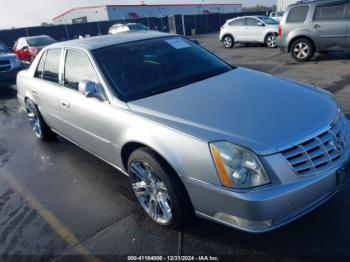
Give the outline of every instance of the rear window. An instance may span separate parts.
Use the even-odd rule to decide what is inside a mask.
[[[292,9],[290,9],[287,19],[286,23],[304,23],[306,19],[309,10],[309,6],[301,6],[297,7],[293,7]]]
[[[342,20],[344,17],[345,4],[339,4],[337,5],[320,6],[316,7],[316,9],[314,19],[316,21],[327,21],[338,20]]]
[[[43,36],[45,37],[39,37],[27,38],[28,45],[32,47],[37,47],[46,46],[51,44],[56,43],[56,40],[48,36]]]

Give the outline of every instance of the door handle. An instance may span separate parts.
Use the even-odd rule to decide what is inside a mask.
[[[315,24],[314,27],[315,28],[319,28],[322,27],[318,24]]]
[[[32,94],[35,95],[37,95],[37,90],[32,90]]]
[[[66,101],[62,101],[61,104],[63,107],[69,108],[69,103]]]

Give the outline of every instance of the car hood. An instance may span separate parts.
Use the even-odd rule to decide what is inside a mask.
[[[338,107],[335,101],[323,91],[303,84],[274,77],[270,75],[246,69],[238,68],[231,71],[194,84],[157,95],[128,103],[130,110],[137,114],[172,128],[206,141],[213,141],[226,140],[251,149],[260,155],[266,155],[278,152],[284,147],[317,131],[331,124],[337,116]]]

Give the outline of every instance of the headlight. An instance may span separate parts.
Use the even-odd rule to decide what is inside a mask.
[[[234,144],[227,142],[223,141],[219,142],[210,143],[210,148],[221,182],[225,187],[229,187],[239,189],[243,189],[255,187],[264,185],[270,183],[268,176],[259,160],[255,154],[249,150]]]
[[[13,63],[13,68],[17,68],[21,66],[21,63],[19,59],[17,58],[19,57],[14,57],[12,61]]]

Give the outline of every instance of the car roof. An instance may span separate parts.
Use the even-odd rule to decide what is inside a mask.
[[[256,15],[252,16],[242,16],[234,18],[227,20],[227,22],[230,22],[238,19],[247,18],[258,18],[259,19],[261,17],[268,17],[263,15],[258,16],[260,15]]]
[[[290,5],[290,6],[294,7],[295,6],[311,4],[320,4],[318,3],[323,4],[332,3],[343,2],[341,1],[345,2],[342,0],[303,0],[299,1],[295,3]]]
[[[85,50],[94,50],[114,45],[143,40],[163,37],[170,36],[176,36],[176,34],[165,33],[156,31],[139,31],[133,32],[122,33],[115,35],[106,35],[87,38],[73,40],[62,42],[57,43],[50,45],[50,48],[77,48]]]

